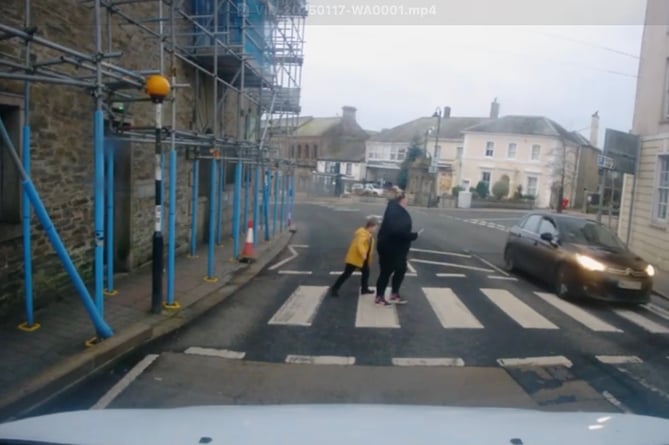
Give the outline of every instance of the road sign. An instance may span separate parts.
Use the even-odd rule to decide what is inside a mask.
[[[599,155],[597,161],[598,167],[601,168],[609,169],[613,169],[614,163],[614,159],[610,157],[602,155]]]

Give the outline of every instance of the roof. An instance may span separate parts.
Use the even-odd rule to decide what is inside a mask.
[[[342,140],[340,144],[330,146],[328,152],[319,156],[319,160],[330,161],[364,162],[365,158],[365,142],[362,138],[358,140]]]
[[[299,126],[296,133],[296,137],[314,137],[323,135],[326,132],[342,121],[342,117],[328,117],[324,118],[312,118]]]
[[[534,135],[560,138],[561,137],[578,145],[590,145],[589,141],[579,133],[568,131],[556,122],[548,118],[541,116],[515,116],[511,115],[495,119],[491,119],[467,129],[467,132]]]
[[[415,136],[423,138],[427,130],[431,128],[436,129],[438,122],[437,118],[429,117],[422,117],[389,129],[384,129],[369,140],[381,142],[410,142]],[[473,117],[451,117],[442,119],[439,133],[439,137],[445,139],[460,139],[464,137],[463,131],[468,128],[486,121],[490,120],[489,118]],[[432,137],[437,136],[432,132]]]

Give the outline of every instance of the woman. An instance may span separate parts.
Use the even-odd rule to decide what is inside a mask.
[[[406,304],[406,300],[402,299],[399,294],[400,288],[406,272],[408,255],[411,243],[418,238],[418,232],[412,232],[412,220],[406,208],[407,202],[404,191],[397,187],[393,187],[389,192],[389,202],[384,214],[378,234],[377,251],[379,255],[380,271],[376,286],[376,297],[375,304],[389,307],[392,304]],[[389,302],[385,298],[385,291],[392,274],[391,295]]]

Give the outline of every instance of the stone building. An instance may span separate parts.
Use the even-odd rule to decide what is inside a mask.
[[[94,254],[94,169],[93,126],[94,101],[88,89],[31,81],[28,118],[31,129],[31,176],[52,221],[86,283],[92,282]],[[176,90],[176,128],[194,134],[211,133],[217,126],[219,135],[234,141],[258,141],[260,120],[257,106],[237,89],[219,84],[218,95],[214,97],[213,78],[193,68],[193,61],[204,64],[201,60],[178,57],[172,68],[169,51],[161,53],[158,40],[114,13],[105,15],[110,20],[111,42],[107,41],[107,23],[103,17],[103,49],[122,54],[108,61],[131,71],[161,70],[168,78],[174,68],[178,84],[189,85]],[[115,205],[115,267],[117,272],[130,272],[151,260],[151,242],[154,229],[154,146],[147,142],[114,141],[111,122],[115,119],[106,107],[105,112],[105,149],[114,151]],[[10,161],[8,150],[0,144],[0,315],[14,309],[23,298],[24,281],[21,226],[21,194],[18,173]],[[95,53],[94,9],[89,5],[73,0],[43,0],[32,3],[31,21],[38,35],[85,54]],[[53,298],[72,293],[70,282],[34,214],[31,222],[35,306],[43,305]],[[176,228],[177,255],[188,247],[191,218],[192,161],[188,160],[186,147],[178,146]],[[15,146],[20,152],[24,115],[24,81],[0,79],[0,117],[7,126]],[[201,242],[207,234],[210,174],[209,161],[201,160],[199,171],[198,235]],[[126,102],[122,122],[136,128],[151,128],[154,124],[154,106],[149,102]],[[157,2],[131,2],[117,7],[128,17],[156,29]],[[232,189],[235,161],[227,161],[225,168],[225,189],[223,201],[223,234],[230,235],[232,224]],[[23,29],[23,0],[5,0],[0,3],[0,23]],[[25,50],[24,42],[16,38],[0,39],[0,57],[21,61]],[[36,44],[31,47],[33,63],[58,59],[58,52]],[[165,205],[164,234],[167,241],[167,218],[168,157],[165,156],[163,175]],[[244,81],[251,89],[261,76],[248,68]],[[172,103],[166,102],[163,107],[163,124],[169,127]],[[219,71],[220,77],[232,84],[236,81],[230,73]],[[184,31],[178,43],[185,46],[192,44]],[[213,120],[214,102],[219,104],[217,125]],[[62,71],[71,74],[75,70],[72,64],[62,66]],[[170,144],[164,143],[163,148],[166,154]]]

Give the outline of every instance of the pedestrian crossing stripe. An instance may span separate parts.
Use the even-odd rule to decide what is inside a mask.
[[[468,307],[464,300],[451,288],[444,287],[421,287],[430,308],[443,329],[479,330],[487,328]],[[271,325],[298,326],[308,327],[312,325],[330,286],[308,286],[302,285],[297,287],[284,303],[274,314],[267,323]],[[496,288],[482,288],[481,292],[490,303],[522,328],[536,330],[557,330],[561,328],[508,290]],[[623,329],[617,327],[578,305],[559,298],[554,294],[546,292],[533,292],[536,301],[564,315],[590,331],[615,334],[624,333]],[[397,329],[402,328],[396,305],[386,306],[375,305],[375,294],[359,294],[356,306],[355,328]],[[607,312],[652,334],[669,334],[669,326],[665,326],[639,312],[629,309],[614,309]],[[656,312],[657,308],[643,307],[649,315],[661,318]]]

